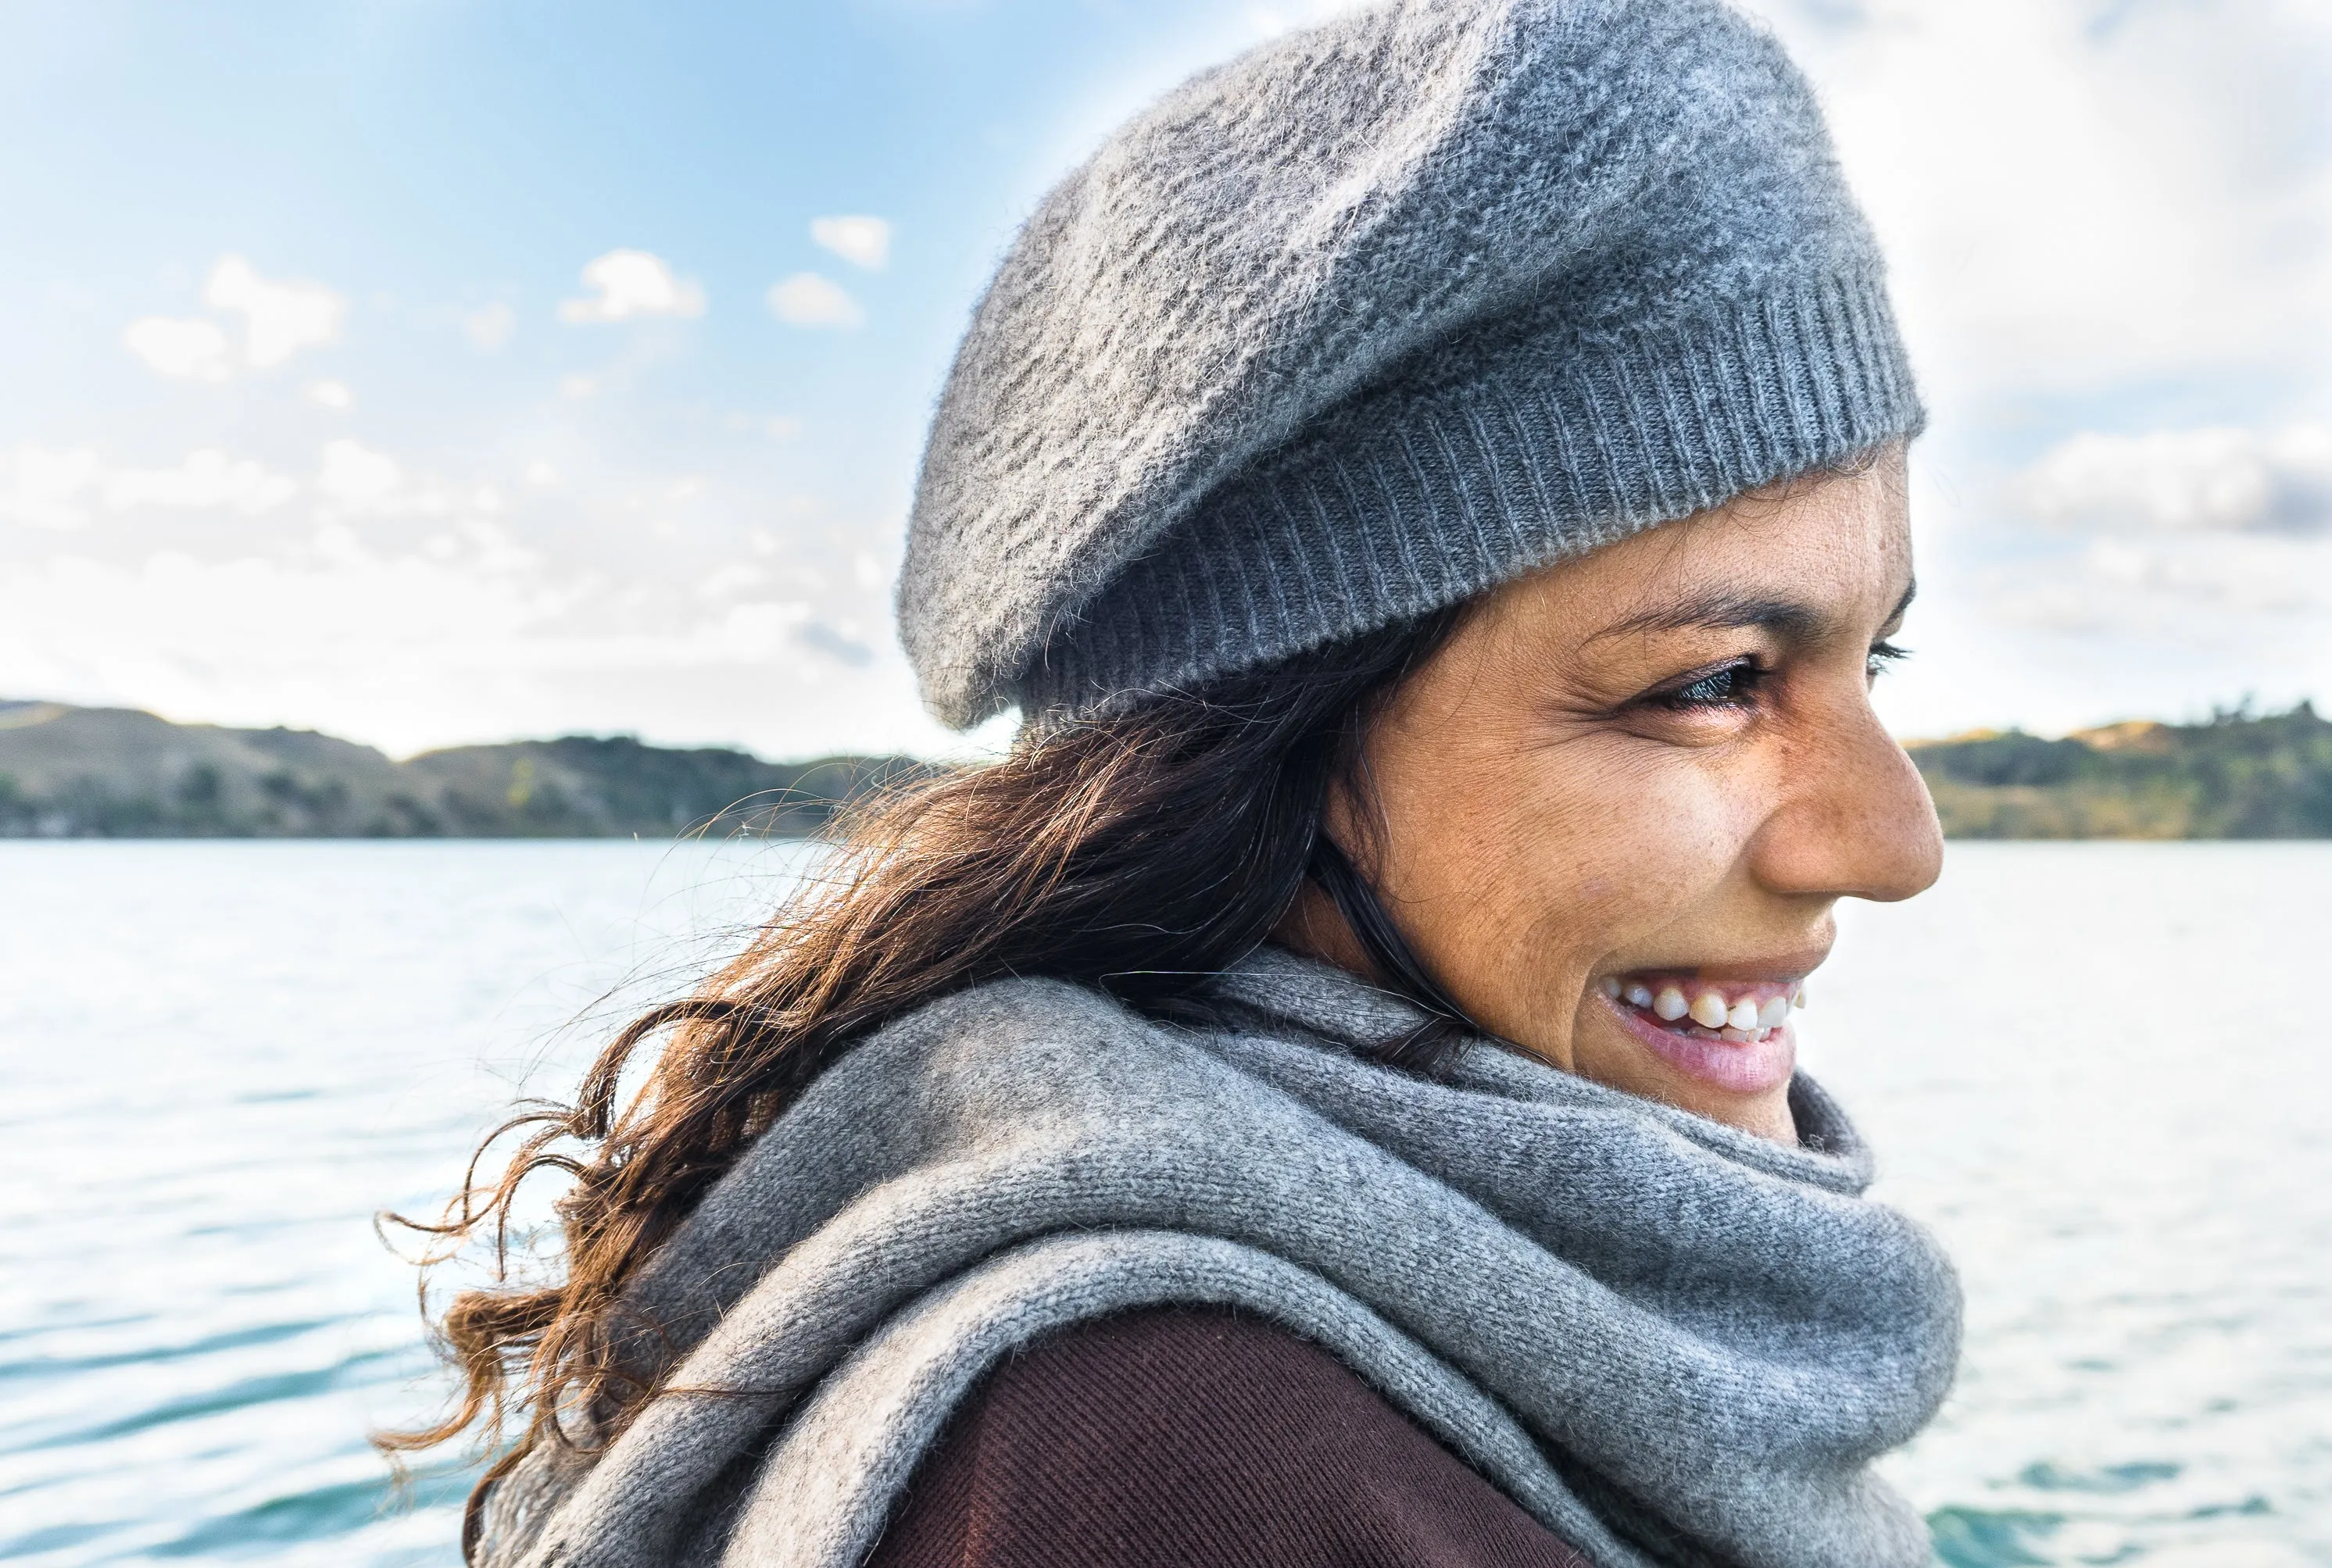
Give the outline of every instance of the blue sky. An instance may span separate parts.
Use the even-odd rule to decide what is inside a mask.
[[[1119,118],[1191,70],[1336,7],[1324,0],[874,0],[817,5],[309,0],[18,2],[0,18],[0,694],[146,706],[177,718],[319,727],[404,751],[455,741],[588,729],[787,754],[951,744],[919,711],[887,611],[922,423],[970,303],[1018,219]],[[2241,696],[2332,698],[2332,16],[2312,0],[1773,0],[1763,7],[1822,89],[1845,158],[1885,241],[1935,424],[1914,461],[1926,590],[1886,711],[1907,735],[2012,722],[2051,730],[2138,713],[2177,717]]]

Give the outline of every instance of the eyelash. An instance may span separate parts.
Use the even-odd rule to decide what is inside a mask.
[[[1655,695],[1654,701],[1675,711],[1747,708],[1771,672],[1756,659],[1742,659],[1696,676],[1682,685]],[[1867,658],[1868,673],[1873,679],[1891,664],[1907,656],[1908,650],[1884,639],[1870,645]]]
[[[1656,696],[1655,701],[1676,711],[1688,711],[1749,707],[1752,696],[1769,672],[1754,659],[1742,659],[1694,677],[1685,683]]]

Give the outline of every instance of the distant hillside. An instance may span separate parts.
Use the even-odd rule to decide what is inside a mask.
[[[655,748],[627,738],[569,738],[444,749],[397,763],[372,748],[309,731],[175,725],[142,711],[0,701],[0,837],[667,837],[695,827],[804,835],[821,828],[842,802],[918,763],[903,758],[833,757],[799,765],[770,764],[740,750]]]
[[[837,757],[795,765],[769,763],[733,748],[673,749],[587,736],[444,749],[397,763],[372,748],[308,731],[180,726],[136,711],[0,701],[0,837],[666,837],[697,827],[804,835],[822,828],[843,801],[922,765],[907,758]],[[2182,727],[2135,720],[2053,741],[2012,730],[1910,744],[1952,838],[2332,838],[2332,726],[2305,704],[2285,714],[2222,713],[2207,723]]]
[[[2242,711],[2221,713],[2206,723],[2184,727],[2135,720],[2050,741],[2014,730],[1913,744],[1909,750],[1930,786],[1947,835],[1964,839],[2332,839],[2332,726],[2304,702],[2289,712],[2257,717]]]

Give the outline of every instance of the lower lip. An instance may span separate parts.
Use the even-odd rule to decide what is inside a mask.
[[[1763,1041],[1736,1042],[1703,1039],[1669,1031],[1622,1002],[1604,999],[1624,1030],[1686,1075],[1732,1093],[1753,1094],[1768,1091],[1788,1082],[1795,1066],[1794,1030],[1788,1022],[1771,1031]]]

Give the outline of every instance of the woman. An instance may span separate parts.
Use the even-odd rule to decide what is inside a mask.
[[[513,1400],[529,1423],[473,1508],[472,1557],[498,1564],[1665,1563],[1867,1567],[1927,1561],[1921,1522],[1868,1470],[1933,1413],[1955,1359],[1958,1297],[1948,1266],[1916,1226],[1863,1198],[1869,1156],[1837,1107],[1793,1066],[1791,1024],[1841,897],[1907,898],[1936,874],[1938,832],[1917,776],[1870,713],[1867,688],[1912,596],[1902,452],[1920,421],[1868,235],[1840,181],[1808,90],[1769,37],[1714,0],[1414,0],[1353,13],[1196,80],[1122,131],[1042,204],[980,308],[941,404],[922,470],[901,598],[902,632],[934,711],[960,726],[1017,704],[1025,726],[1011,755],[880,803],[849,830],[833,876],[697,994],[638,1020],[491,1194],[493,1221],[529,1169],[569,1170],[559,1278],[458,1299],[444,1326],[469,1375],[470,1404],[436,1439]],[[651,1038],[664,1047],[620,1107],[618,1075]]]

